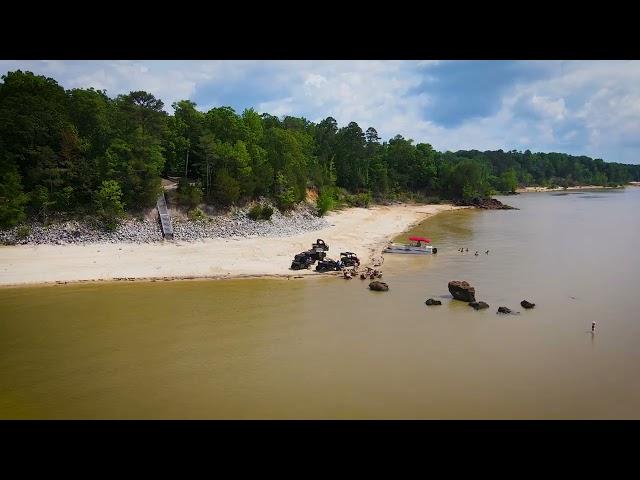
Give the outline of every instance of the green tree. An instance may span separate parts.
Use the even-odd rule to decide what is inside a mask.
[[[27,197],[23,192],[20,175],[15,165],[9,165],[8,162],[0,162],[0,228],[7,228],[12,227],[26,219],[24,207],[27,202]]]
[[[335,201],[332,189],[330,188],[326,188],[321,190],[316,202],[318,216],[323,216],[329,211],[333,209],[335,205]]]
[[[46,187],[42,185],[37,185],[30,193],[29,197],[30,199],[30,205],[36,217],[40,217],[45,224],[48,222],[50,210],[55,203]]]
[[[231,205],[237,201],[240,195],[240,186],[237,180],[234,179],[229,173],[226,168],[219,169],[215,175],[213,185],[213,195],[215,199],[220,205],[227,206]]]
[[[114,230],[117,228],[119,221],[124,215],[124,205],[122,202],[123,194],[119,183],[114,180],[107,180],[102,182],[100,189],[96,193],[95,200],[96,208],[96,212],[99,218],[107,230]]]
[[[315,130],[314,137],[314,142],[315,146],[314,153],[317,159],[321,174],[318,180],[319,186],[325,185],[332,185],[336,182],[336,177],[335,173],[336,137],[338,130],[337,121],[332,117],[327,117],[318,124]]]
[[[464,159],[454,165],[450,172],[445,184],[447,188],[447,193],[451,198],[463,199],[467,201],[473,198],[484,196],[485,192],[489,188],[489,184],[483,176],[482,166],[478,162],[468,159]]]
[[[361,129],[356,122],[350,122],[347,126],[339,130],[336,136],[336,150],[335,163],[337,176],[336,185],[353,190],[363,187],[366,183],[366,178],[368,166],[367,157],[365,151],[365,136]]]
[[[175,159],[173,162],[174,167],[172,171],[180,168],[180,175],[190,176],[193,172],[193,165],[197,166],[202,162],[197,148],[201,138],[205,133],[204,127],[205,119],[205,114],[197,110],[195,103],[187,100],[183,100],[172,104],[175,122],[168,127],[172,130],[173,139],[173,148]]]
[[[162,101],[156,98],[150,93],[142,91],[133,91],[126,95],[120,95],[116,99],[118,125],[117,126],[121,134],[130,135],[140,132],[141,136],[147,136],[160,140],[165,133],[166,125],[166,112],[163,111],[164,105]]]
[[[275,198],[279,209],[284,211],[292,208],[295,204],[297,200],[294,189],[288,182],[286,178],[283,174],[279,172],[276,176],[276,193]]]
[[[164,159],[160,145],[152,142],[140,132],[128,142],[121,139],[114,140],[105,155],[107,166],[106,177],[117,180],[124,190],[124,199],[126,204],[133,208],[147,207],[154,205],[161,189],[160,173],[164,165]]]
[[[11,157],[18,168],[25,187],[29,190],[42,181],[44,173],[52,164],[51,158],[59,148],[61,131],[69,123],[67,99],[64,89],[53,79],[18,70],[2,76],[3,82],[0,86],[0,135],[3,153]]]
[[[516,171],[512,168],[502,173],[500,177],[499,183],[499,187],[500,191],[505,192],[515,192],[518,185]]]
[[[201,203],[203,199],[203,192],[201,186],[197,184],[191,184],[186,177],[182,177],[178,183],[177,196],[178,203],[190,209],[193,209]]]

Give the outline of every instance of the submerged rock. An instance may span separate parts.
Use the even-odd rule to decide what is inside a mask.
[[[530,309],[535,307],[535,304],[527,301],[528,300],[524,300],[520,303],[522,307],[526,309]]]
[[[502,306],[501,305],[498,309],[497,313],[509,314],[513,313],[512,312],[509,308]]]
[[[428,298],[430,299],[426,300],[425,304],[429,306],[436,305],[440,305],[443,303],[439,300],[436,300],[432,298]]]
[[[374,281],[369,284],[369,288],[372,290],[377,291],[387,291],[389,290],[389,286],[384,282],[378,281]]]
[[[454,299],[463,301],[468,302],[475,302],[475,291],[474,287],[470,286],[468,282],[464,281],[450,281],[448,284],[448,288]]]
[[[477,310],[489,308],[489,304],[485,303],[487,302],[479,301],[474,301],[469,303],[469,306],[471,306],[475,309]]]

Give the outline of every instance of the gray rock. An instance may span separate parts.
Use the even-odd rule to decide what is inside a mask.
[[[489,308],[489,304],[485,303],[487,302],[479,301],[474,301],[469,303],[469,306],[471,306],[475,309],[477,310]]]
[[[535,307],[535,304],[527,301],[528,300],[524,300],[520,303],[522,307],[526,309],[530,309]]]
[[[374,281],[369,284],[369,288],[372,290],[377,291],[387,291],[389,290],[389,286],[384,282],[376,281]]]
[[[448,288],[454,299],[463,301],[468,302],[475,302],[475,291],[474,287],[470,286],[468,282],[464,281],[450,281],[448,284]]]

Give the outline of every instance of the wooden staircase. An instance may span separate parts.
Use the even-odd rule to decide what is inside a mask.
[[[165,239],[169,240],[173,240],[173,231],[171,221],[166,202],[164,191],[158,198],[157,203],[157,207],[163,235]]]

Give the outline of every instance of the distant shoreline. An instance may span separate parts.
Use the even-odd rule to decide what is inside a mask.
[[[144,244],[120,243],[103,243],[60,245],[28,245],[0,246],[0,287],[19,287],[51,284],[128,281],[163,281],[193,279],[213,279],[257,277],[284,278],[322,276],[311,270],[289,271],[293,255],[310,248],[317,238],[322,238],[330,247],[328,257],[338,259],[341,251],[355,252],[364,264],[371,263],[381,252],[384,246],[395,236],[437,213],[463,208],[447,204],[429,205],[402,204],[387,206],[376,206],[369,208],[351,208],[326,215],[329,227],[290,236],[212,238],[193,242],[181,241]]]
[[[516,189],[516,193],[546,192],[557,191],[571,190],[604,189],[614,189],[625,188],[623,187],[610,187],[606,186],[586,185],[581,186],[561,187],[547,188],[549,187],[528,187],[520,188]],[[629,183],[634,184],[634,181]]]

